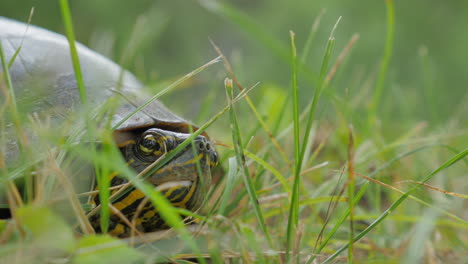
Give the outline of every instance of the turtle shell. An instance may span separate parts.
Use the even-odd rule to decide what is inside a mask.
[[[10,69],[10,73],[17,98],[24,99],[31,95],[31,87],[34,88],[34,106],[32,111],[39,112],[55,107],[61,111],[70,111],[80,105],[79,94],[71,59],[68,41],[64,36],[44,29],[9,19],[0,17],[0,38],[2,42],[4,54],[7,61],[11,59],[21,45],[21,49]],[[149,98],[143,91],[143,85],[131,73],[124,71],[115,63],[81,44],[77,43],[76,45],[88,99],[92,107],[99,105],[111,96],[120,96],[115,92],[118,87],[126,99],[130,98],[131,102],[122,105],[116,113],[113,119],[114,124],[121,120]],[[159,126],[167,127],[173,124],[175,130],[184,130],[186,121],[169,110],[160,102],[155,100],[147,106],[120,125],[116,130],[129,130],[136,127]],[[123,72],[123,77],[119,87],[119,77]]]
[[[72,64],[68,40],[62,35],[34,26],[6,18],[0,17],[0,38],[6,60],[10,61],[17,50],[21,47],[10,68],[10,74],[17,99],[20,105],[21,100],[28,102],[29,112],[46,113],[56,121],[65,118],[68,112],[77,110],[81,106],[74,70]],[[119,65],[79,43],[76,45],[88,100],[91,107],[99,106],[112,96],[121,97],[123,103],[119,107],[113,116],[112,123],[116,124],[131,113],[150,98],[143,90],[143,85],[134,75],[122,69]],[[131,130],[144,127],[156,127],[172,131],[188,133],[188,122],[170,111],[161,102],[154,100],[144,108],[132,116],[117,128],[117,132]],[[8,142],[6,157],[7,161],[16,155],[17,147],[15,142]],[[124,75],[119,85],[120,74]],[[0,92],[0,102],[4,99]],[[0,72],[3,72],[1,64]]]

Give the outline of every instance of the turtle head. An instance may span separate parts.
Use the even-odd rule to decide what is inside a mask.
[[[218,157],[212,142],[207,137],[200,135],[195,138],[192,143],[176,153],[174,157],[156,170],[155,165],[169,153],[174,150],[192,134],[177,132],[164,129],[151,127],[153,128],[140,128],[125,132],[119,131],[116,135],[116,141],[128,165],[138,173],[145,175],[145,180],[153,184],[174,206],[193,211],[197,210],[203,202],[207,191],[211,183],[211,170],[217,165]],[[150,232],[167,227],[157,211],[138,189],[133,189],[118,200],[112,205],[122,212],[128,219],[132,219],[137,214],[138,229],[144,232]],[[109,230],[111,234],[123,237],[128,236],[130,228],[115,216],[111,215],[111,222]],[[127,181],[118,177],[113,177],[110,185],[115,186]]]
[[[193,143],[188,145],[178,153],[169,161],[160,168],[149,175],[146,179],[153,184],[157,186],[168,182],[183,181],[189,181],[193,182],[202,181],[211,181],[211,169],[217,164],[218,160],[217,154],[213,145],[205,136],[199,135],[194,139]],[[192,134],[184,133],[180,133],[157,128],[149,128],[140,133],[134,134],[131,139],[126,141],[119,145],[123,155],[129,165],[138,173],[140,173],[146,170],[151,171],[151,165],[164,157],[164,155],[172,151],[188,138]]]

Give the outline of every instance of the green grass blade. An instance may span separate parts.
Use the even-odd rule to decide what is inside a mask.
[[[73,66],[76,78],[79,93],[81,102],[87,109],[87,102],[88,104],[86,89],[84,84],[83,77],[79,61],[78,53],[76,47],[71,14],[68,2],[68,0],[60,0],[60,7],[63,21],[65,28],[66,34],[70,47],[70,53]]]
[[[235,182],[238,168],[237,164],[236,159],[235,157],[231,157],[230,159],[229,157],[229,167],[227,175],[226,184],[225,188],[222,195],[221,200],[218,211],[219,216],[220,215],[224,215],[229,197],[232,193],[232,191],[234,187]]]
[[[101,207],[100,212],[100,223],[101,229],[103,233],[107,233],[109,227],[110,215],[110,210],[109,206],[110,202],[110,178],[111,170],[108,166],[103,165],[98,176],[97,174],[97,182],[99,190],[99,198]],[[102,155],[106,157],[111,150],[112,142],[111,144],[112,136],[108,135],[102,145]]]
[[[317,31],[320,25],[321,19],[324,13],[325,13],[325,9],[322,9],[322,10],[316,18],[313,23],[311,27],[307,38],[303,49],[301,53],[301,60],[300,60],[302,64],[305,64],[311,47]]]
[[[17,135],[16,138],[20,154],[26,154],[24,155],[20,155],[21,163],[25,164],[29,164],[32,159],[32,154],[30,149],[28,146],[28,141],[22,126],[20,115],[18,109],[16,97],[10,74],[9,67],[6,60],[3,49],[2,42],[0,39],[0,58],[3,71],[3,77],[5,80],[7,89],[5,98],[9,98],[4,103],[8,102],[8,106],[10,110],[10,113],[14,128]],[[26,172],[25,182],[26,190],[26,201],[32,201],[33,197],[33,179],[30,173]],[[31,169],[31,167],[27,167],[27,171]]]
[[[268,231],[264,217],[259,204],[254,185],[251,178],[249,170],[245,163],[245,158],[244,151],[242,147],[242,141],[241,137],[238,123],[235,111],[232,103],[234,99],[233,90],[232,80],[226,79],[225,83],[226,91],[228,97],[230,108],[229,110],[230,114],[230,118],[234,148],[236,155],[237,162],[242,168],[241,173],[251,202],[254,208],[256,216],[259,222],[259,226],[267,239],[270,247],[274,247],[273,246],[272,240]]]
[[[380,66],[379,73],[377,79],[374,93],[368,109],[369,115],[369,129],[375,129],[375,125],[377,121],[377,113],[381,98],[383,93],[384,85],[390,62],[392,54],[394,38],[395,18],[393,0],[386,0],[387,14],[387,29],[386,40],[384,50],[384,54]],[[377,185],[375,189],[374,206],[377,212],[381,212],[381,186]],[[376,136],[380,135],[379,133],[375,133]]]
[[[20,121],[19,118],[17,105],[16,98],[8,66],[4,54],[2,42],[0,40],[0,56],[3,72],[3,78],[5,79],[8,95],[10,99],[9,101],[10,109],[12,115],[12,119],[13,119],[15,123],[15,127],[17,124],[18,126]]]
[[[60,0],[60,9],[67,39],[69,44],[71,60],[74,71],[76,81],[81,103],[83,105],[85,122],[86,126],[84,138],[88,141],[90,150],[93,154],[93,156],[97,154],[96,145],[97,140],[102,136],[97,134],[97,128],[93,122],[85,85],[84,81],[77,49],[76,47],[75,38],[71,13],[68,2],[68,0]],[[102,167],[98,164],[94,164],[94,168],[95,176],[98,182],[99,192],[99,198],[101,203],[100,208],[101,212],[100,219],[100,224],[103,231],[108,229],[109,224],[109,218],[110,214],[109,209],[109,187],[110,183],[108,178],[109,172],[108,167]],[[104,145],[107,145],[108,140],[104,139]]]
[[[363,231],[353,238],[355,243],[381,223],[389,214],[393,211],[413,192],[421,187],[420,185],[416,185],[409,190],[405,193],[397,200],[386,210],[372,223]],[[449,167],[464,158],[468,155],[468,148],[467,148],[450,159],[438,168],[425,177],[421,182],[424,183],[431,179],[435,175],[441,171]],[[327,263],[331,261],[337,257],[342,252],[348,248],[349,244],[346,245],[337,250],[337,251],[326,259],[323,263]]]
[[[310,131],[312,127],[318,102],[322,92],[325,87],[325,80],[328,69],[330,57],[334,47],[335,42],[334,33],[342,17],[339,17],[332,30],[326,47],[326,51],[323,58],[319,78],[319,82],[317,87],[314,92],[311,105],[308,116],[303,142],[303,146],[301,150],[299,164],[299,171],[302,164],[302,160],[305,152],[307,144],[309,140]]]
[[[379,73],[377,78],[375,90],[373,96],[371,103],[369,107],[370,120],[370,125],[373,125],[375,123],[377,116],[377,107],[379,106],[387,73],[388,72],[388,68],[392,54],[393,47],[394,41],[395,19],[394,8],[393,0],[386,0],[387,12],[387,29],[386,40],[385,44],[384,53],[380,66]]]
[[[11,58],[8,64],[8,67],[11,68],[16,58],[20,52],[22,48],[24,39],[24,37],[23,37],[20,43],[20,44]],[[31,21],[32,17],[34,13],[34,7],[32,7],[30,11],[30,13],[26,27],[24,34],[25,35],[27,34]]]
[[[261,168],[263,168],[271,172],[281,184],[282,185],[284,190],[289,193],[291,192],[291,189],[288,184],[285,178],[281,173],[265,160],[250,152],[246,150],[245,155],[261,165]]]
[[[349,238],[348,259],[348,263],[353,264],[353,253],[354,222],[354,196],[355,188],[354,165],[354,141],[352,129],[350,126],[349,131],[349,136],[348,159],[348,198],[349,202],[348,202],[350,214],[349,212],[349,224],[350,222],[349,231]]]
[[[293,104],[294,143],[295,148],[295,160],[294,179],[287,231],[286,259],[288,259],[292,241],[293,226],[297,226],[298,220],[299,205],[298,201],[300,181],[300,173],[306,148],[308,142],[313,119],[314,121],[315,110],[322,91],[325,78],[328,68],[328,64],[335,41],[333,34],[341,18],[340,17],[332,30],[327,46],[322,63],[321,71],[319,79],[319,83],[314,93],[304,136],[304,140],[302,142],[302,148],[300,148],[299,129],[299,111],[297,79],[297,56],[295,44],[294,33],[290,32],[291,38],[292,76]]]
[[[292,70],[292,79],[291,84],[293,96],[293,113],[294,135],[294,155],[295,159],[294,176],[294,180],[289,211],[288,221],[286,235],[286,261],[288,262],[293,240],[294,231],[298,224],[298,207],[299,203],[298,199],[299,191],[300,170],[299,165],[300,156],[299,119],[299,101],[298,96],[297,73],[297,56],[295,40],[295,36],[294,32],[290,31],[291,50]]]

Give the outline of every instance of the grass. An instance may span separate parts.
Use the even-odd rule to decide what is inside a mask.
[[[465,262],[468,238],[466,212],[467,131],[460,114],[448,115],[439,123],[424,126],[416,116],[404,115],[397,122],[387,112],[406,107],[404,101],[385,102],[396,77],[390,73],[397,62],[393,57],[399,44],[394,36],[397,32],[393,1],[387,1],[387,33],[381,32],[383,59],[375,71],[356,72],[354,61],[360,59],[354,50],[366,39],[353,34],[347,45],[341,30],[348,18],[344,17],[341,24],[330,22],[330,11],[319,13],[307,35],[290,31],[288,52],[285,31],[279,38],[270,33],[259,20],[238,8],[221,2],[201,1],[200,6],[257,42],[270,56],[278,59],[278,71],[271,75],[281,75],[290,81],[247,79],[243,72],[255,69],[255,65],[245,64],[234,55],[224,52],[225,47],[212,41],[213,51],[218,57],[191,71],[178,77],[159,80],[163,87],[151,91],[152,95],[135,113],[154,100],[163,100],[173,94],[179,103],[166,105],[191,112],[192,98],[183,102],[188,87],[199,82],[214,86],[200,111],[198,130],[178,147],[152,165],[150,172],[162,167],[197,136],[206,131],[216,144],[220,157],[220,176],[207,194],[207,201],[202,211],[190,212],[175,208],[140,175],[136,174],[126,166],[111,137],[112,125],[100,126],[107,114],[116,110],[112,102],[107,102],[96,112],[72,112],[59,130],[47,120],[28,115],[27,106],[19,103],[0,44],[3,74],[0,80],[0,90],[7,98],[0,107],[0,145],[5,146],[7,123],[12,122],[17,139],[24,150],[20,153],[21,164],[5,167],[5,155],[0,155],[0,194],[5,194],[8,200],[0,195],[0,208],[11,207],[15,222],[0,221],[0,258],[8,263],[18,263],[62,261],[76,263],[119,263],[187,262],[195,258],[200,263],[212,262],[257,263],[400,263]],[[87,218],[89,206],[81,193],[87,189],[74,181],[80,174],[97,173],[101,205],[116,198],[108,189],[108,175],[114,171],[126,178],[152,202],[172,229],[123,239],[93,233]],[[73,44],[74,27],[66,1],[60,1],[66,35]],[[108,214],[112,208],[102,207],[101,228],[105,231],[109,224]],[[32,146],[23,134],[31,128],[39,133]],[[427,80],[427,56],[418,71],[422,80]],[[80,140],[99,139],[100,147],[93,148],[91,144],[75,144]],[[180,216],[191,216],[199,225],[185,226]],[[93,165],[91,171],[73,163],[77,161]],[[22,197],[19,193],[23,182],[28,194]],[[79,96],[86,106],[85,86]],[[75,69],[79,69],[78,57],[72,55]],[[431,104],[428,114],[438,115]],[[137,61],[138,51],[130,51]],[[411,97],[416,106],[420,99]],[[228,76],[222,89],[223,76]]]

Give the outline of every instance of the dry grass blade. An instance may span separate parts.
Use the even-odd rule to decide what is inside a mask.
[[[305,169],[302,171],[301,170],[301,175],[304,175],[313,171],[327,166],[329,163],[330,162],[327,161],[323,162],[312,167]]]
[[[265,204],[270,203],[275,201],[284,199],[288,198],[288,193],[279,193],[277,194],[273,194],[268,196],[260,197],[258,200],[259,203],[261,204]]]
[[[388,184],[386,184],[382,182],[362,174],[355,172],[354,173],[354,174],[362,178],[385,187],[386,188],[404,195],[405,192],[399,189]],[[445,210],[438,208],[436,208],[438,211],[460,222],[465,223],[466,223],[466,221],[455,215]],[[433,207],[433,206],[426,202],[412,195],[408,195],[408,197],[424,205],[429,207]],[[427,185],[420,183],[419,183],[418,184],[425,186]]]
[[[51,158],[50,165],[54,167],[49,168],[56,173],[58,179],[62,185],[66,193],[71,205],[73,210],[77,216],[78,221],[83,233],[88,234],[93,234],[95,233],[94,229],[91,225],[82,207],[74,189],[73,185],[64,173],[59,167],[55,160],[56,159]]]
[[[359,34],[354,34],[339,55],[335,63],[328,73],[325,79],[324,86],[328,86],[330,82],[336,73],[339,67],[349,53],[352,48],[359,39]]]
[[[113,213],[119,217],[127,226],[131,228],[132,233],[135,233],[140,236],[143,234],[138,230],[137,230],[136,226],[131,222],[129,220],[120,210],[116,208],[111,204],[109,202],[109,207]]]
[[[259,255],[255,252],[248,251],[244,253],[237,252],[229,250],[230,251],[226,250],[221,253],[222,257],[227,259],[244,258],[241,260],[246,261],[251,261],[247,263],[251,263],[253,260],[256,264],[256,260],[258,260]],[[286,251],[268,250],[270,251],[262,252],[262,256],[266,258],[271,257],[284,256],[286,253]],[[171,259],[187,259],[194,258],[195,254],[180,254],[175,256]],[[318,255],[312,254],[308,252],[297,252],[297,254],[303,257],[318,256],[320,256]],[[209,258],[212,257],[208,254],[202,254],[201,256],[205,258]]]
[[[318,246],[321,242],[326,228],[330,220],[332,215],[338,204],[340,198],[343,194],[346,189],[346,185],[342,187],[338,194],[339,186],[339,184],[344,173],[340,173],[340,176],[335,187],[331,196],[337,199],[332,199],[328,205],[327,210],[325,214],[325,220],[321,229],[318,235],[314,245],[313,252],[316,252]],[[312,259],[308,260],[311,261]]]
[[[17,229],[18,230],[19,230],[22,237],[24,237],[26,233],[25,232],[22,227],[20,222],[17,217],[17,212],[18,206],[15,202],[15,198],[11,191],[9,190],[8,189],[6,194],[7,196],[7,200],[10,210],[12,218],[13,219],[15,219],[14,223]]]
[[[303,236],[304,230],[304,224],[302,223],[300,223],[297,228],[296,231],[294,245],[292,255],[295,256],[299,256],[301,240]]]
[[[76,195],[79,197],[86,197],[94,195],[99,193],[99,190],[94,190],[96,191],[83,192]],[[128,184],[118,184],[120,185],[116,185],[109,188],[110,191],[114,190],[119,189],[127,185]]]
[[[170,230],[165,230],[147,233],[143,233],[143,234],[139,236],[135,236],[123,239],[121,240],[131,245],[135,246],[137,245],[151,243],[162,240],[167,239],[168,239],[177,235],[177,232],[173,229],[168,229]],[[187,227],[188,230],[191,227]]]
[[[406,182],[421,185],[428,188],[445,194],[449,195],[466,199],[468,199],[468,195],[462,194],[457,193],[444,190],[430,185],[425,183],[417,182],[419,181],[408,180],[404,180],[396,183]]]
[[[14,205],[13,208],[20,207],[24,205],[24,203],[21,197],[21,195],[15,183],[9,180],[8,183],[9,192],[10,192],[12,200],[11,199],[11,204]]]
[[[145,197],[139,204],[131,221],[131,226],[134,227],[137,225],[137,221],[144,208],[145,205],[149,202],[149,198],[147,197]],[[136,228],[131,228],[131,232],[130,236],[132,239],[135,235]],[[130,245],[134,245],[134,241],[132,240],[130,244]],[[141,235],[141,234],[142,233],[138,234]]]

